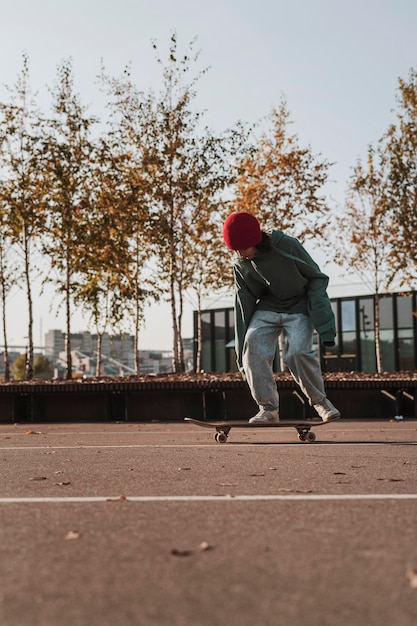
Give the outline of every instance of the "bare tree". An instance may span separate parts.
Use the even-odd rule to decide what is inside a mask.
[[[389,126],[388,130],[379,140],[376,148],[369,145],[367,163],[358,162],[349,183],[345,208],[335,221],[335,259],[338,264],[359,275],[361,281],[368,286],[374,295],[375,344],[377,371],[382,373],[383,367],[380,334],[380,316],[379,309],[381,292],[389,290],[396,279],[401,286],[416,278],[417,258],[416,238],[409,235],[417,229],[417,73],[411,69],[408,82],[399,78],[397,121]]]
[[[2,147],[1,154],[1,201],[12,242],[17,245],[21,253],[24,281],[27,301],[28,317],[26,365],[26,378],[30,380],[33,376],[34,347],[33,342],[33,306],[32,283],[35,251],[44,225],[44,214],[41,200],[43,195],[42,170],[40,155],[39,113],[29,87],[29,69],[28,58],[24,54],[22,70],[14,87],[9,89],[10,101],[0,105],[0,142]]]
[[[368,151],[368,159],[365,165],[358,161],[349,184],[345,209],[335,219],[332,242],[335,252],[334,260],[338,264],[357,274],[362,282],[368,286],[374,295],[375,344],[377,372],[382,372],[383,368],[380,335],[380,293],[388,290],[395,276],[393,257],[395,250],[396,235],[398,228],[389,210],[389,199],[387,191],[386,162],[382,153],[369,146]]]
[[[405,283],[417,277],[417,241],[414,235],[417,229],[417,70],[411,69],[407,80],[401,79],[398,80],[396,121],[392,123],[380,141],[380,148],[386,162],[387,174],[387,185],[389,197],[389,209],[392,216],[392,222],[398,226],[395,231],[395,245],[392,252],[392,257],[395,270],[400,274]]]
[[[126,255],[123,278],[130,285],[130,289],[125,288],[125,307],[127,314],[134,319],[134,358],[136,375],[140,373],[139,347],[139,335],[147,304],[151,301],[157,301],[163,291],[160,278],[155,269],[155,252],[153,231],[155,227],[155,217],[152,213],[152,185],[148,169],[151,165],[146,162],[148,128],[151,121],[149,115],[149,99],[135,87],[131,80],[130,68],[126,68],[122,78],[112,78],[107,76],[103,68],[101,77],[103,86],[109,98],[110,119],[108,132],[101,138],[100,161],[101,178],[99,196],[99,202],[105,211],[112,214],[119,232],[123,233],[124,241],[119,250]]]
[[[10,380],[10,359],[8,345],[7,320],[7,298],[16,279],[17,271],[15,266],[11,261],[11,257],[12,247],[10,235],[6,221],[6,213],[0,206],[0,301],[2,313],[2,327],[4,342],[4,350],[5,380]],[[2,195],[0,189],[0,197]]]
[[[43,123],[43,142],[44,186],[45,190],[44,203],[47,213],[47,221],[43,241],[43,250],[49,259],[55,274],[55,281],[64,298],[66,323],[66,379],[72,378],[71,337],[71,312],[72,297],[76,289],[76,276],[85,266],[82,243],[84,239],[91,209],[90,194],[91,180],[94,167],[94,144],[91,138],[91,128],[96,122],[95,118],[87,116],[78,96],[74,91],[74,84],[71,61],[63,61],[58,68],[57,80],[52,90],[52,115]]]

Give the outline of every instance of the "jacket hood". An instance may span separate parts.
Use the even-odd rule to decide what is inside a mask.
[[[281,241],[284,236],[284,232],[279,230],[273,230],[271,234],[271,244],[274,246],[279,246],[280,241]]]

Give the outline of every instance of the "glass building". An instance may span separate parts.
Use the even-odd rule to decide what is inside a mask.
[[[331,299],[336,321],[337,334],[335,347],[329,348],[319,348],[323,371],[353,371],[376,372],[375,327],[375,299],[373,295]],[[417,370],[417,291],[385,294],[379,296],[380,320],[380,339],[383,370],[389,372],[404,370]],[[213,309],[202,311],[202,369],[207,372],[231,372],[236,370],[234,343],[234,312],[232,308]],[[196,363],[197,341],[197,312],[194,311],[194,363]],[[278,347],[274,367],[276,371],[281,371]]]

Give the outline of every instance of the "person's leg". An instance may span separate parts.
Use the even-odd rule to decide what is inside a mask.
[[[251,391],[252,396],[259,406],[270,410],[279,409],[279,399],[276,382],[273,375],[273,363],[276,353],[278,337],[282,329],[280,322],[280,314],[267,311],[256,311],[251,320],[245,338],[243,353],[243,366],[247,382]]]
[[[283,324],[288,341],[288,347],[284,357],[284,361],[295,380],[309,400],[312,405],[319,403],[326,397],[320,364],[312,343],[313,335],[313,326],[309,317],[301,314],[283,314]]]
[[[298,385],[324,421],[329,421],[340,417],[340,413],[330,402],[326,397],[323,378],[320,363],[316,352],[313,348],[313,326],[309,317],[301,314],[285,314],[283,318],[283,324],[288,340],[288,348],[284,358],[284,361]]]

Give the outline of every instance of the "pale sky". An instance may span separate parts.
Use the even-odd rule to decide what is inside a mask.
[[[194,37],[201,52],[198,68],[210,68],[197,85],[199,107],[206,110],[205,123],[219,132],[238,121],[255,122],[266,116],[285,97],[293,124],[292,131],[298,134],[300,145],[310,144],[313,152],[337,164],[332,169],[329,193],[335,201],[342,202],[347,180],[358,157],[365,156],[368,144],[376,142],[394,119],[395,99],[399,77],[407,79],[410,68],[417,68],[417,0],[255,0],[70,0],[0,0],[0,99],[7,99],[4,84],[13,85],[21,69],[23,51],[29,56],[31,83],[42,104],[50,102],[46,87],[54,82],[57,67],[63,59],[72,58],[76,88],[90,113],[102,115],[103,99],[96,81],[102,60],[109,74],[118,75],[131,62],[136,85],[145,91],[160,86],[159,66],[155,63],[151,40],[157,40],[161,52],[167,51],[171,33],[176,30],[180,50],[185,52]],[[142,348],[171,349],[172,340],[168,304],[150,308],[141,337]],[[63,316],[51,311],[51,294],[47,293],[37,299],[35,307],[35,345],[39,344],[48,329],[64,328]],[[9,343],[23,345],[27,327],[24,297],[15,291],[9,306]],[[329,293],[338,297],[344,280],[340,270],[328,266],[316,250],[310,250],[331,279]],[[192,307],[187,308],[183,336],[192,336]],[[86,320],[74,315],[73,331],[86,329]]]

